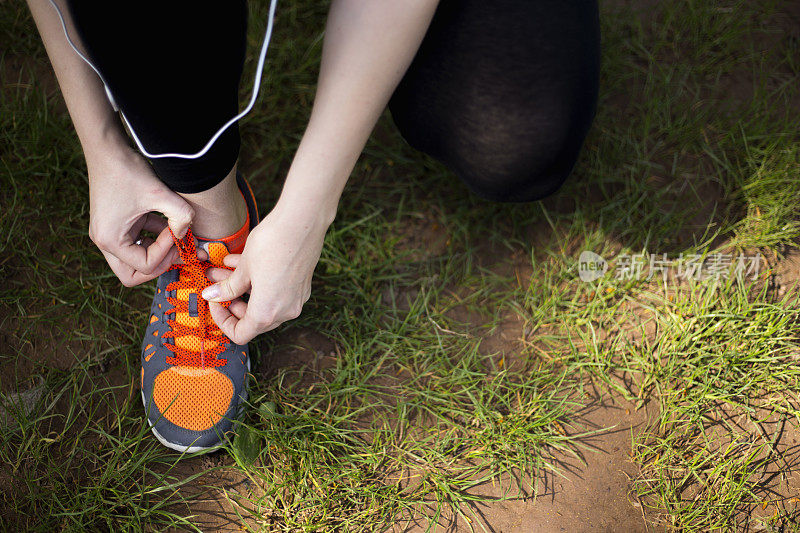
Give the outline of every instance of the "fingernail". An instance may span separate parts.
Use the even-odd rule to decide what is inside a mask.
[[[205,289],[202,293],[202,297],[207,300],[210,300],[219,297],[219,289],[217,285],[211,285]]]

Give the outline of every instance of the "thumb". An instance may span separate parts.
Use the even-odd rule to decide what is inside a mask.
[[[244,272],[244,269],[235,269],[229,277],[208,287],[202,292],[202,296],[205,300],[210,301],[219,302],[230,301],[242,295],[250,289],[250,281]]]
[[[155,194],[155,201],[150,208],[161,213],[167,217],[169,226],[176,237],[181,238],[185,235],[194,215],[194,210],[183,198],[176,193],[168,189],[166,189]]]

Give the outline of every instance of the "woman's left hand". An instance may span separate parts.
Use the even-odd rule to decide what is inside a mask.
[[[210,303],[209,307],[212,318],[227,337],[237,344],[244,345],[259,334],[274,329],[284,322],[298,317],[304,304],[310,297],[313,272],[319,259],[328,225],[299,210],[282,210],[277,207],[253,229],[248,238],[242,254],[229,254],[223,261],[225,265],[235,269],[210,268],[207,272],[208,278],[215,283],[204,290],[202,296]],[[249,302],[244,302],[240,297],[246,292],[250,292]],[[228,310],[217,302],[232,301]]]

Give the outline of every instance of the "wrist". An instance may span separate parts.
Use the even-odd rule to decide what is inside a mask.
[[[303,160],[296,159],[289,171],[275,209],[281,217],[325,231],[334,222],[344,181],[331,174],[331,168],[323,169],[316,166],[305,165]]]
[[[327,144],[313,138],[307,131],[296,154],[288,173],[275,209],[289,217],[293,217],[326,230],[334,222],[340,197],[353,166],[348,158],[336,157],[337,153],[318,148]]]
[[[126,176],[139,176],[148,175],[153,172],[146,160],[128,144],[113,139],[106,143],[93,145],[93,147],[83,150],[86,163],[88,177],[90,184],[94,182],[111,180],[115,182]]]
[[[329,202],[323,202],[313,197],[297,197],[284,191],[275,205],[269,216],[298,228],[303,228],[310,233],[326,233],[335,216],[335,206],[332,208],[326,205]]]
[[[119,157],[131,151],[128,139],[118,122],[109,120],[98,126],[92,128],[90,132],[79,132],[79,137],[84,154],[87,160],[98,160]]]

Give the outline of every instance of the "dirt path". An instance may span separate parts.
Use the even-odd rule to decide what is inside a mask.
[[[638,468],[630,458],[632,440],[631,433],[639,433],[652,415],[645,407],[636,412],[632,403],[603,394],[596,394],[593,402],[585,408],[575,426],[575,431],[598,431],[597,435],[581,440],[584,465],[574,458],[567,458],[559,467],[564,477],[548,475],[539,487],[540,492],[537,498],[528,497],[474,506],[475,520],[470,524],[460,518],[454,521],[440,521],[439,531],[470,532],[470,525],[477,531],[504,533],[617,532],[635,533],[662,531],[645,522],[645,514],[652,519],[652,512],[644,509],[630,492],[632,479],[637,475]],[[510,482],[504,479],[503,486],[487,484],[473,492],[499,499]],[[413,533],[426,531],[426,523],[397,527],[392,531]]]

